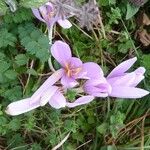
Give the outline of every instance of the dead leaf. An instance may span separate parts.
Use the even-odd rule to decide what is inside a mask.
[[[147,14],[144,13],[143,16],[143,25],[150,25],[150,19],[147,15]]]
[[[150,33],[148,33],[144,28],[143,30],[138,32],[139,38],[139,39],[142,43],[144,46],[149,46],[150,44]]]

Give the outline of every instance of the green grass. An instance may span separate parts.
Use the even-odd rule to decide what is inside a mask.
[[[18,11],[13,14],[9,12],[0,18],[0,65],[0,122],[0,149],[11,150],[48,150],[53,148],[59,143],[70,133],[66,141],[60,149],[65,150],[146,150],[150,150],[150,104],[149,95],[139,100],[127,100],[110,98],[106,99],[97,98],[89,104],[71,109],[65,108],[60,110],[56,110],[47,105],[27,113],[14,117],[6,115],[5,110],[7,105],[12,102],[29,96],[49,77],[50,71],[47,60],[47,37],[46,26],[33,18],[30,9],[20,7]],[[150,4],[149,2],[141,8],[137,14],[128,20],[125,19],[126,11],[126,7],[123,1],[116,2],[112,0],[108,3],[103,0],[99,0],[102,20],[104,27],[94,27],[92,31],[89,31],[84,28],[81,29],[73,17],[71,20],[74,26],[66,31],[58,26],[55,28],[53,41],[60,39],[64,40],[71,46],[73,55],[81,58],[84,62],[93,61],[102,66],[106,76],[109,71],[122,61],[137,55],[138,59],[135,68],[140,65],[146,67],[147,71],[145,75],[146,77],[140,86],[148,90],[150,89],[150,53],[144,49],[150,49],[150,47],[144,47],[135,36],[135,34],[139,28],[135,19],[140,16],[140,12],[144,11],[149,15]],[[52,59],[55,68],[59,67],[57,63]],[[70,92],[68,96],[72,98],[74,93]],[[145,28],[149,31],[149,26]],[[141,24],[144,29],[145,27]]]

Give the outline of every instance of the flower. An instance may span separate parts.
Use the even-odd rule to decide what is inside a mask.
[[[83,64],[80,59],[76,58],[77,57],[72,57],[71,52],[69,45],[61,41],[57,41],[52,45],[51,50],[51,52],[54,58],[61,64],[62,68],[53,73],[39,88],[31,97],[16,101],[9,104],[6,110],[6,113],[12,115],[18,115],[32,110],[41,106],[43,106],[49,102],[49,103],[53,108],[58,109],[66,106],[69,107],[75,107],[81,105],[86,104],[90,102],[94,99],[94,96],[90,95],[85,95],[79,98],[73,102],[68,102],[61,91],[59,87],[55,86],[54,84],[61,79],[61,81],[63,85],[63,90],[69,87],[73,87],[79,83],[75,80],[78,79],[82,79],[99,78],[103,73],[101,69],[96,63],[92,62],[88,62]],[[93,70],[95,70],[93,75]]]
[[[41,6],[38,8],[32,8],[32,11],[36,18],[43,22],[47,24],[48,28],[52,27],[56,21],[57,23],[58,21],[58,24],[64,28],[69,28],[73,25],[67,20],[65,15],[62,16],[64,17],[60,16],[60,15],[57,11],[57,10],[52,3],[48,2],[45,5]]]
[[[137,59],[136,57],[134,58],[133,58],[123,62],[115,68],[112,71],[107,77],[106,79],[102,76],[101,78],[93,79],[92,79],[88,81],[84,84],[84,90],[87,94],[92,95],[98,97],[106,97],[106,96],[122,98],[140,98],[149,94],[149,92],[147,91],[136,87],[144,78],[145,69],[144,67],[140,67],[134,71],[129,73],[126,73],[129,68],[134,64]]]
[[[62,70],[59,70],[56,72],[47,79],[43,84],[31,97],[27,98],[17,101],[13,102],[7,106],[6,113],[13,116],[21,114],[32,110],[45,105],[49,102],[49,103],[53,108],[58,109],[62,108],[66,106],[70,107],[74,107],[88,103],[94,99],[94,97],[92,96],[84,96],[79,98],[75,101],[72,103],[67,102],[67,101],[58,87],[53,85],[56,81],[58,81],[61,76],[62,72]]]
[[[97,74],[96,72],[94,76],[93,73],[93,69],[96,68],[97,68],[97,64],[96,64],[92,62],[88,62],[83,64],[81,60],[79,58],[73,57],[72,56],[71,51],[69,45],[64,42],[60,41],[56,41],[52,46],[51,49],[51,53],[54,58],[59,62],[62,67],[63,73],[61,80],[62,85],[64,85],[64,87],[69,88],[75,87],[79,83],[75,80],[80,79],[87,79],[91,78],[95,76],[97,76]]]
[[[62,75],[62,70],[59,70],[57,71],[48,78],[41,86],[31,97],[27,98],[14,102],[13,102],[7,106],[6,113],[12,115],[17,115],[27,112],[36,108],[40,106],[42,106],[46,104],[48,100],[48,98],[50,99],[56,92],[59,89],[55,86],[51,86],[60,79]],[[64,101],[62,101],[61,106],[61,107],[64,106]],[[50,104],[53,105],[53,103]],[[47,96],[48,95],[50,96]]]
[[[104,77],[102,77],[98,79],[93,79],[86,81],[84,85],[84,89],[85,93],[90,94],[88,95],[92,95],[96,97],[106,97],[110,94],[112,89],[111,86]]]
[[[120,64],[115,68],[112,71],[107,77],[107,80],[110,85],[111,85],[112,89],[111,93],[108,95],[112,97],[129,98],[140,98],[144,96],[149,94],[149,92],[145,90],[138,88],[135,87],[144,79],[145,68],[144,67],[140,67],[134,71],[129,73],[127,73],[127,69],[128,71],[135,62],[136,62],[137,58],[135,57],[133,58],[123,62]]]

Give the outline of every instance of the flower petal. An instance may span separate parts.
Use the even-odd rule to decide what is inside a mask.
[[[111,78],[108,78],[107,80],[113,87],[113,85],[116,86],[130,86],[134,83],[136,76],[135,72],[130,72],[132,73],[128,73],[122,76],[115,77]]]
[[[61,93],[58,89],[54,95],[53,95],[49,101],[49,104],[54,108],[59,109],[66,106],[66,100],[64,96],[63,97],[63,93],[62,95]]]
[[[51,75],[39,88],[32,96],[31,99],[32,97],[33,101],[31,101],[31,105],[32,103],[33,102],[37,101],[43,92],[49,88],[62,77],[63,73],[63,71],[64,70],[60,69],[58,70]]]
[[[71,22],[66,19],[60,19],[56,21],[58,22],[58,24],[65,29],[67,29],[71,27],[73,25],[70,23]]]
[[[104,76],[103,72],[100,66],[97,64],[93,62],[86,62],[88,63],[84,63],[83,66],[84,69],[87,73],[87,77],[89,77],[91,79],[98,79]]]
[[[137,98],[141,98],[149,94],[149,92],[145,90],[138,88],[131,87],[119,86],[114,86],[113,85],[111,94],[108,95],[112,97],[125,98],[130,98],[132,99]]]
[[[64,66],[69,62],[67,61],[71,58],[72,54],[71,56],[71,50],[68,44],[64,42],[60,41],[57,41],[52,45],[51,49],[51,53],[54,58],[63,66]]]
[[[66,106],[71,107],[69,108],[75,107],[81,105],[83,105],[91,102],[92,100],[93,102],[94,96],[84,96],[77,99],[77,100],[72,103],[68,102],[67,102]]]
[[[113,69],[109,75],[106,77],[109,78],[115,77],[119,76],[124,75],[125,72],[136,62],[137,58],[135,56],[134,58],[127,60],[123,62]]]
[[[50,86],[52,87],[48,88],[48,90],[44,92],[41,96],[40,101],[40,106],[43,106],[48,102],[58,89],[58,87],[54,86]]]
[[[32,8],[32,11],[35,17],[41,21],[44,22],[46,21],[42,18],[40,13],[38,9],[34,8]]]
[[[68,63],[70,64],[70,68],[73,69],[77,68],[82,67],[83,63],[82,62],[79,58],[75,57],[71,57]]]
[[[25,98],[27,99],[18,100],[20,101],[13,102],[10,104],[8,106],[6,110],[6,113],[13,116],[21,114],[32,110],[40,106],[40,105],[39,101],[37,101],[34,103],[30,104],[30,102],[33,100],[30,98]]]
[[[66,88],[72,88],[78,85],[78,82],[74,79],[64,75],[61,79],[61,84]]]
[[[98,97],[107,97],[108,95],[111,91],[111,87],[107,82],[105,78],[102,78],[98,80],[90,80],[86,81],[83,87],[85,92],[86,93],[90,95],[92,95]]]
[[[82,62],[79,58],[73,57],[72,56],[68,62],[69,64],[69,69],[72,70],[72,75],[71,76],[75,79],[80,78],[84,78],[86,75],[86,73],[83,69],[83,63]]]
[[[144,67],[140,67],[133,72],[137,75],[135,77],[134,84],[133,82],[131,86],[135,86],[134,87],[138,85],[145,77],[144,78],[144,74],[146,70]]]

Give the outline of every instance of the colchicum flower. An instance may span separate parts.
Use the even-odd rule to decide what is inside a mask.
[[[107,97],[111,91],[111,87],[110,84],[109,84],[104,76],[104,74],[101,68],[99,67],[101,66],[96,65],[98,66],[93,69],[94,71],[94,73],[91,70],[91,74],[96,74],[95,75],[93,78],[93,76],[88,80],[84,83],[83,88],[85,92],[86,93],[93,96],[98,97]]]
[[[89,79],[95,77],[100,77],[99,74],[100,70],[98,65],[92,62],[88,62],[83,64],[80,59],[71,56],[71,51],[69,45],[61,41],[57,41],[52,45],[51,50],[53,56],[62,66],[62,68],[58,70],[51,75],[35,93],[29,98],[23,99],[19,101],[14,102],[8,105],[6,112],[7,114],[14,115],[18,115],[32,110],[38,107],[43,106],[49,102],[49,103],[53,108],[58,109],[66,106],[69,107],[74,107],[88,103],[94,99],[94,96],[87,95],[80,97],[72,103],[68,102],[67,101],[63,95],[63,94],[60,89],[61,88],[54,85],[54,84],[61,79],[62,84],[65,88],[72,87],[76,86],[78,83],[76,80],[80,78],[85,78]],[[95,72],[95,74],[92,73],[93,68],[99,72]]]
[[[59,13],[57,9],[52,3],[48,2],[45,5],[41,6],[38,8],[32,8],[32,11],[36,18],[43,22],[47,24],[48,28],[52,27],[57,21],[58,23],[58,24],[64,28],[69,28],[73,25],[67,20],[67,15],[66,17],[64,13],[63,16],[63,18],[60,14],[60,11]]]
[[[46,80],[42,85],[31,97],[27,98],[14,102],[13,102],[7,106],[6,113],[12,115],[18,115],[32,110],[40,106],[43,106],[45,102],[46,100],[47,102],[46,95],[49,94],[49,98],[51,98],[58,89],[57,87],[53,86],[52,85],[60,79],[62,75],[62,70],[59,70],[57,71]],[[64,101],[62,101],[62,105],[64,105]]]
[[[61,77],[62,70],[60,70],[56,72],[46,80],[43,84],[31,97],[20,100],[12,103],[8,105],[7,110],[6,108],[6,113],[13,116],[21,114],[32,110],[41,106],[43,106],[47,104],[49,101],[49,105],[56,109],[58,109],[62,108],[66,106],[71,108],[74,107],[81,105],[86,104],[92,101],[95,98],[92,96],[84,96],[80,97],[72,103],[68,102],[59,89],[59,87],[52,85],[55,82]]]
[[[96,64],[92,62],[88,62],[83,64],[81,60],[79,58],[73,57],[72,58],[71,50],[69,46],[69,45],[64,42],[60,41],[56,41],[52,46],[51,49],[51,53],[54,58],[59,62],[62,67],[63,73],[61,80],[61,84],[66,88],[70,88],[74,87],[79,84],[78,83],[76,80],[79,79],[87,79],[91,78],[96,75],[92,75],[93,69],[93,68],[97,68],[97,64]]]
[[[149,92],[147,91],[136,87],[144,78],[145,69],[144,67],[140,67],[134,71],[129,73],[126,72],[135,62],[137,60],[136,56],[135,58],[133,58],[123,62],[115,68],[112,71],[107,77],[106,79],[102,77],[103,78],[96,79],[92,79],[86,82],[84,86],[84,90],[87,94],[92,95],[98,97],[105,97],[107,96],[121,98],[140,98],[145,96],[149,94]]]
[[[135,62],[136,62],[137,58],[135,57],[133,58],[123,62],[120,64],[115,68],[112,71],[107,77],[107,80],[110,85],[111,85],[112,89],[111,93],[110,94],[111,97],[129,98],[139,98],[144,97],[144,96],[149,94],[149,92],[145,90],[138,88],[135,87],[144,79],[145,68],[144,67],[140,67],[134,71],[129,73],[127,73],[127,69],[128,71]]]

